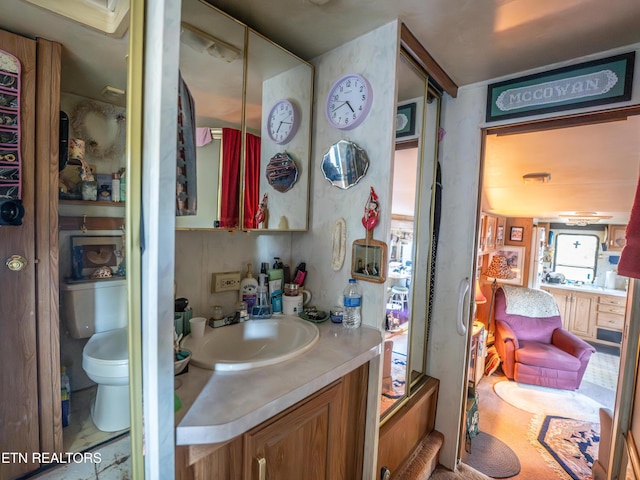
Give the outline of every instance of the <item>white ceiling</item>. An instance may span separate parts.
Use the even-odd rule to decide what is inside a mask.
[[[567,221],[558,215],[574,215],[578,212],[594,212],[600,215],[611,215],[612,219],[603,219],[599,223],[625,224],[628,220],[640,172],[640,116],[631,116],[627,120],[523,134],[498,136],[488,135],[486,142],[483,182],[483,208],[486,212],[513,217],[529,217],[561,222]],[[538,172],[551,173],[551,182],[542,184],[524,184],[522,175]]]
[[[294,0],[206,0],[307,60],[311,59],[396,18],[400,18],[459,86],[487,80],[586,55],[640,42],[640,0],[616,0],[603,4],[601,0]],[[495,211],[502,214],[548,217],[563,211],[606,210],[618,214],[627,208],[638,177],[638,125],[630,121],[626,129],[620,121],[609,125],[613,130],[600,133],[600,127],[591,127],[594,131],[573,140],[568,130],[557,131],[559,137],[552,141],[554,147],[543,148],[542,133],[491,140],[488,151],[506,160],[487,159],[487,200]],[[124,101],[105,98],[100,93],[106,84],[126,90],[126,59],[128,36],[114,38],[32,5],[23,0],[3,0],[0,28],[33,37],[40,36],[63,44],[62,87],[64,92],[123,105]],[[522,188],[521,174],[548,169],[552,175],[552,184]],[[619,199],[625,206],[614,204]]]

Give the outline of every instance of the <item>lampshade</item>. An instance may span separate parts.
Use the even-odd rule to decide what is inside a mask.
[[[477,279],[476,278],[475,287],[475,303],[478,304],[484,304],[487,302],[487,298],[484,295],[480,288],[479,280]]]
[[[512,279],[516,277],[516,275],[511,269],[508,264],[506,257],[499,255],[494,255],[488,268],[485,274],[487,277],[501,280]]]

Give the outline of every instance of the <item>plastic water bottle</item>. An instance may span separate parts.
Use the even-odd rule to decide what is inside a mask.
[[[343,319],[343,326],[347,328],[358,328],[361,324],[361,307],[362,293],[360,288],[355,279],[349,279],[349,283],[343,292],[343,304],[344,308]]]

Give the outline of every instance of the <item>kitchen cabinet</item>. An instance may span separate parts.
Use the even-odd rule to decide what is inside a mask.
[[[586,340],[618,346],[624,324],[626,309],[626,296],[602,295],[597,293],[585,292],[577,292],[570,289],[541,287],[541,289],[553,295],[559,308],[563,323],[563,327],[580,337]]]
[[[621,251],[625,245],[626,241],[626,225],[607,225],[607,251]]]
[[[624,328],[626,312],[626,298],[622,297],[606,295],[599,295],[595,313],[596,333],[597,342],[608,344],[614,346],[619,346],[622,340],[622,333]]]
[[[584,339],[591,340],[595,337],[595,305],[597,301],[597,296],[590,293],[577,292],[566,289],[552,289],[543,287],[541,289],[553,295],[559,309],[562,320],[563,328]]]
[[[304,479],[349,480],[362,477],[362,469],[364,454],[364,438],[368,369],[367,363],[351,372],[277,415],[230,441],[218,444],[180,446],[176,447],[176,480],[196,480],[212,478],[228,478],[248,480],[273,479]]]
[[[565,330],[569,330],[570,306],[571,306],[570,297],[567,291],[561,290],[557,290],[545,288],[540,289],[551,294],[554,298],[558,307],[562,321],[562,326]]]

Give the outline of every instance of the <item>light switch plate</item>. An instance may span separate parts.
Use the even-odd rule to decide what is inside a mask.
[[[239,272],[217,272],[219,273],[212,273],[211,293],[216,293],[220,292],[238,290],[240,289],[241,273]]]

